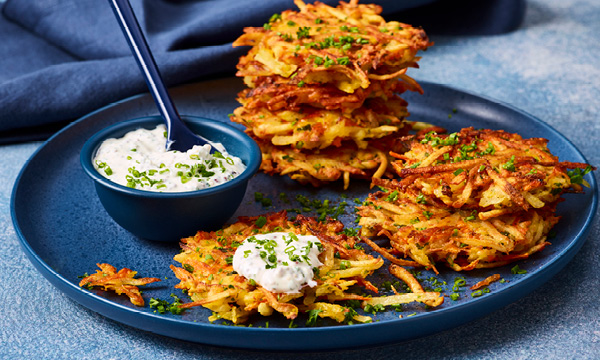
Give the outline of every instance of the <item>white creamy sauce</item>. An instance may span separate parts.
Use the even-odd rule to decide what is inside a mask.
[[[115,183],[142,190],[160,192],[182,192],[198,190],[219,185],[231,180],[241,174],[246,167],[239,158],[228,154],[222,144],[214,143],[215,148],[219,153],[210,154],[211,145],[195,146],[186,152],[166,151],[166,129],[165,125],[159,125],[154,130],[140,129],[128,133],[121,138],[106,139],[99,148],[94,159],[94,165],[101,174]]]
[[[323,264],[317,259],[322,249],[321,241],[316,237],[311,235],[297,235],[293,233],[279,232],[265,234],[259,234],[249,237],[237,248],[233,258],[233,267],[236,272],[266,289],[276,293],[298,293],[305,286],[313,287],[318,284],[313,280],[314,270]]]

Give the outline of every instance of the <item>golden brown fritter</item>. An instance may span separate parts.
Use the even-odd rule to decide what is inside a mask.
[[[426,132],[404,138],[410,150],[402,154],[392,153],[398,160],[391,163],[400,179],[394,180],[373,179],[373,184],[379,186],[383,191],[371,194],[358,211],[363,236],[383,235],[389,238],[392,251],[409,257],[422,266],[436,270],[435,264],[441,262],[458,271],[500,266],[515,260],[523,259],[545,248],[549,231],[559,220],[554,211],[562,193],[566,191],[579,192],[584,181],[581,175],[593,169],[588,164],[561,162],[548,151],[546,139],[536,138],[529,139],[499,130],[477,130],[466,128],[457,133],[449,134]],[[389,258],[390,251],[374,248]],[[576,170],[567,172],[568,167]]]
[[[247,127],[247,132],[257,138],[269,141],[274,145],[308,150],[342,146],[342,141],[351,140],[361,149],[367,148],[369,140],[381,138],[395,133],[407,133],[403,128],[406,124],[402,121],[408,114],[406,108],[406,102],[397,96],[393,96],[386,101],[380,98],[368,99],[365,105],[346,114],[336,110],[328,110],[305,106],[296,111],[287,110],[271,111],[266,108],[259,108],[250,110],[245,107],[236,108],[232,121],[240,122]],[[244,105],[244,99],[239,100]]]
[[[345,321],[350,310],[334,302],[345,300],[363,300],[367,298],[346,291],[352,286],[356,284],[376,292],[378,290],[365,278],[375,270],[383,265],[383,260],[366,254],[363,250],[354,246],[359,239],[342,234],[343,226],[341,222],[332,220],[319,222],[312,218],[299,215],[294,222],[288,220],[284,211],[263,216],[241,217],[238,222],[216,232],[199,232],[194,236],[181,240],[182,252],[174,257],[183,267],[170,266],[181,282],[175,287],[186,290],[193,301],[180,307],[187,308],[201,305],[215,311],[209,320],[226,319],[236,323],[244,323],[251,314],[258,313],[264,316],[271,315],[274,311],[282,313],[288,319],[295,319],[300,311],[321,310],[318,316],[332,318],[340,322]],[[256,233],[288,232],[300,235],[315,235],[323,244],[323,251],[318,257],[323,265],[319,267],[316,277],[317,287],[304,287],[299,294],[273,293],[233,271],[232,258],[237,248],[248,237]],[[349,318],[361,322],[370,321],[369,316],[353,315]]]
[[[299,149],[289,146],[275,146],[268,142],[255,139],[261,148],[262,156],[261,170],[268,174],[274,174],[287,175],[301,183],[309,183],[316,186],[341,179],[344,181],[344,189],[348,188],[350,178],[366,179],[379,178],[386,176],[393,176],[389,162],[394,159],[387,154],[390,149],[399,151],[403,148],[403,144],[397,142],[395,136],[389,136],[370,143],[365,149],[361,149],[352,143],[343,143],[338,147],[333,146],[320,150],[307,150]]]
[[[546,139],[538,138],[523,139],[520,135],[498,130],[476,130],[472,128],[466,128],[457,133],[449,134],[439,134],[432,132],[407,138],[410,151],[397,156],[398,160],[391,164],[402,179],[398,185],[399,189],[411,187],[449,207],[476,210],[481,220],[522,210],[538,209],[557,201],[564,191],[581,191],[581,185],[571,183],[567,168],[587,168],[588,164],[561,162],[549,151]]]
[[[370,195],[358,211],[363,236],[383,235],[389,238],[392,249],[396,252],[409,257],[420,265],[437,271],[435,263],[443,263],[457,271],[500,266],[516,260],[523,259],[545,247],[549,243],[545,240],[551,228],[558,221],[558,217],[554,216],[554,208],[548,207],[541,209],[501,215],[490,220],[479,220],[476,211],[451,209],[421,198],[419,192],[414,192],[412,188],[405,191],[394,190],[397,184],[397,180],[383,180],[378,184],[388,192],[378,192]]]
[[[421,88],[412,78],[405,76],[398,80],[372,80],[368,88],[364,89],[360,88],[349,94],[326,83],[321,83],[308,86],[290,83],[278,77],[269,77],[259,78],[255,87],[241,92],[238,100],[248,111],[258,108],[265,108],[270,111],[285,110],[299,111],[303,105],[309,105],[318,109],[335,110],[340,110],[343,115],[361,107],[366,100],[374,98],[380,98],[385,101],[407,91],[423,92]]]
[[[367,89],[371,80],[383,80],[396,79],[402,76],[407,67],[416,67],[417,51],[426,49],[430,44],[424,31],[406,24],[393,21],[387,23],[380,15],[381,7],[371,4],[358,4],[358,1],[342,2],[335,8],[322,3],[306,4],[299,0],[294,0],[300,11],[289,10],[273,16],[263,28],[246,28],[244,34],[234,42],[234,46],[252,46],[248,54],[242,57],[238,65],[238,76],[245,77],[245,82],[251,88],[255,88],[256,78],[274,76],[289,79],[292,84],[310,85],[327,83],[347,93],[352,93],[358,88]]]

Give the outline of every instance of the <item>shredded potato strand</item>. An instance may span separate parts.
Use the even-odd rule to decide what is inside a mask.
[[[137,273],[125,267],[117,272],[115,267],[106,263],[98,263],[97,266],[102,270],[98,270],[93,274],[85,277],[80,281],[79,286],[84,287],[101,287],[105,290],[110,290],[114,291],[118,294],[124,294],[129,297],[130,301],[137,306],[144,306],[145,303],[142,297],[138,287],[144,285],[155,282],[162,281],[157,278],[134,278]]]

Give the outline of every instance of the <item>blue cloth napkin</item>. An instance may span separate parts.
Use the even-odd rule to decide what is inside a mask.
[[[100,0],[8,0],[3,5],[0,20],[0,129],[0,143],[44,139],[71,121],[101,107],[129,96],[147,91],[145,83],[129,50],[108,2]],[[241,34],[245,26],[261,26],[272,14],[295,7],[292,0],[130,0],[144,31],[166,83],[171,86],[210,77],[234,74],[238,57],[248,49],[232,48],[231,42]],[[520,24],[525,9],[524,0],[362,0],[382,4],[386,20],[396,19],[417,26],[423,26],[434,41],[436,34],[468,34],[485,35],[511,31]],[[335,6],[337,0],[323,0]]]

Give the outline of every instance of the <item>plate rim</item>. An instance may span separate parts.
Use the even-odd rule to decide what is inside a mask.
[[[589,177],[591,200],[589,207],[589,214],[571,242],[540,268],[521,279],[475,300],[434,311],[420,313],[415,316],[396,320],[348,326],[330,326],[290,329],[282,328],[235,327],[192,322],[127,307],[80,288],[53,269],[36,253],[21,230],[16,212],[16,198],[22,177],[32,161],[47,146],[64,133],[104,111],[151,96],[147,93],[135,95],[100,108],[74,121],[42,143],[26,161],[15,180],[11,194],[10,205],[11,220],[21,247],[36,269],[54,286],[84,307],[110,319],[132,327],[168,337],[211,345],[260,350],[280,350],[305,351],[345,349],[401,342],[452,328],[482,317],[526,296],[546,282],[566,265],[582,247],[588,237],[598,206],[598,188],[595,176]],[[270,347],[253,345],[254,338],[277,333],[287,337],[298,334],[340,333],[350,332],[354,333],[367,331],[384,332],[395,327],[400,323],[410,327],[411,323],[435,322],[456,312],[465,312],[465,306],[474,311],[463,315],[464,321],[457,323],[448,323],[439,325],[435,332],[426,331],[397,339],[389,335],[379,341],[364,341],[353,346],[334,344],[319,345],[308,349],[301,345],[295,345],[286,341],[272,342]],[[587,159],[570,140],[544,121],[508,103],[480,94],[452,86],[425,81],[418,81],[424,88],[435,87],[470,96],[509,110],[526,118],[563,141],[587,163]],[[163,331],[154,331],[147,326],[154,328],[157,323],[168,330],[174,326],[184,330],[193,329],[197,331],[206,328],[212,335],[208,342],[175,334],[168,334]],[[222,336],[235,338],[238,334],[247,338],[242,343],[234,344],[217,340]],[[130,318],[141,321],[146,328],[131,323]],[[184,88],[193,84],[187,84],[177,88]]]

